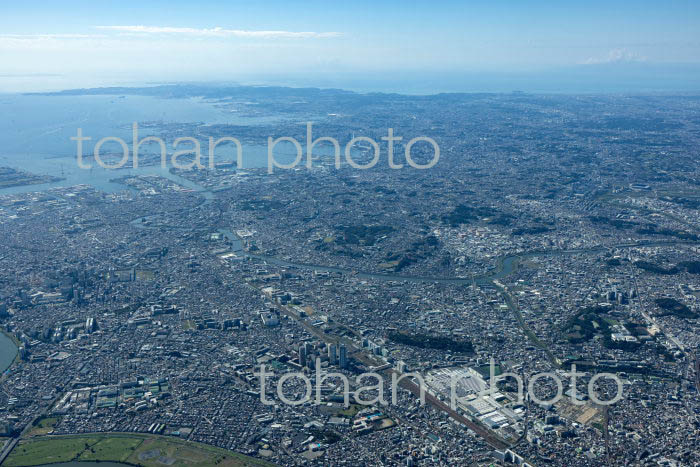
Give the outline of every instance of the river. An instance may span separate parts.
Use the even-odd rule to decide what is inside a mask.
[[[484,285],[503,278],[517,271],[521,260],[529,258],[548,256],[561,256],[586,253],[602,252],[610,249],[644,247],[677,245],[682,244],[697,244],[697,242],[681,241],[650,241],[646,242],[613,244],[614,245],[564,250],[539,250],[503,256],[497,259],[497,267],[487,272],[469,277],[446,277],[417,275],[413,276],[385,273],[378,273],[364,272],[346,268],[288,261],[269,256],[252,254],[247,252],[242,252],[246,256],[268,262],[275,265],[320,271],[348,274],[352,274],[359,278],[392,281],[423,282],[431,282],[461,285],[473,283]]]
[[[18,349],[13,340],[9,336],[4,333],[0,332],[0,372],[3,373],[10,367],[18,353]]]

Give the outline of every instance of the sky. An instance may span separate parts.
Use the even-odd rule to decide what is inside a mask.
[[[0,31],[0,91],[13,88],[70,87],[77,85],[191,81],[266,82],[303,85],[367,83],[382,82],[391,89],[391,83],[427,82],[426,89],[449,86],[484,87],[500,79],[506,87],[514,88],[547,75],[554,80],[585,81],[616,78],[623,90],[626,80],[699,90],[700,59],[700,2],[696,1],[497,1],[311,1],[132,1],[33,1],[11,2],[3,0]]]

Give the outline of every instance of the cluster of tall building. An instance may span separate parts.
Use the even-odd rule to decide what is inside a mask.
[[[345,345],[327,344],[325,350],[327,359],[330,365],[336,365],[344,369],[348,368],[347,349]],[[316,358],[322,358],[322,349],[315,349],[313,344],[309,342],[301,344],[298,351],[299,363],[302,367],[307,367],[313,370]]]

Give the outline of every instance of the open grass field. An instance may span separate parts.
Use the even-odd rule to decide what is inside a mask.
[[[188,442],[169,437],[121,433],[97,433],[99,434],[34,438],[22,441],[12,452],[3,465],[12,467],[33,466],[50,463],[74,461],[105,461],[120,462],[145,467],[160,467],[169,466],[178,467],[191,466],[252,467],[272,466],[273,464],[226,450],[202,444]]]
[[[14,449],[3,465],[6,466],[31,466],[49,463],[66,462],[75,459],[88,447],[96,443],[100,439],[96,437],[82,437],[80,438],[73,438],[39,439],[35,438],[29,441],[19,443]]]
[[[78,460],[83,461],[126,461],[144,440],[137,438],[114,437],[112,438],[103,438],[97,443],[81,453]]]

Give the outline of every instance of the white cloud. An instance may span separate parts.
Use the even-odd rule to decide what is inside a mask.
[[[195,28],[171,27],[164,27],[137,25],[127,25],[123,26],[95,26],[96,29],[125,33],[145,35],[151,34],[180,35],[207,37],[259,38],[264,39],[287,38],[286,39],[322,38],[339,37],[341,34],[337,32],[300,32],[268,30],[241,30],[225,29],[220,27],[199,29]]]
[[[272,46],[279,47],[281,41],[286,41],[285,46],[293,46],[293,44],[307,44],[303,39],[316,39],[337,37],[342,35],[336,32],[303,32],[263,30],[236,30],[217,27],[205,29],[133,25],[131,26],[95,26],[99,31],[92,33],[0,34],[0,51],[13,51],[26,50],[54,52],[63,50],[83,53],[87,50],[144,49],[156,46],[160,51],[164,47],[178,48],[182,49],[183,43],[195,39],[204,41],[219,42],[218,47],[233,47],[242,48],[251,46],[264,47]],[[236,38],[243,39],[240,41],[226,40]],[[245,38],[254,41],[245,43]],[[211,43],[210,47],[218,46]],[[198,54],[203,52],[200,47]]]
[[[101,35],[87,34],[0,34],[0,38],[21,39],[31,40],[38,39],[76,39],[97,37],[101,37]]]
[[[98,34],[0,34],[0,50],[55,50],[79,47],[84,47],[107,39],[106,35]]]
[[[608,54],[602,57],[590,57],[582,63],[587,65],[596,64],[623,63],[638,62],[642,62],[646,61],[646,57],[640,55],[635,52],[632,52],[624,48],[617,48],[609,51]]]

